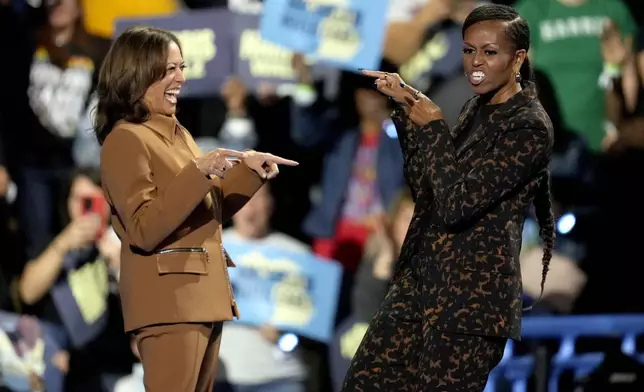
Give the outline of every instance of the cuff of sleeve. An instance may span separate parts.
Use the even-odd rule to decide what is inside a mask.
[[[244,162],[240,163],[242,164],[246,171],[251,173],[252,175],[258,179],[263,183],[264,183],[268,180],[266,179],[261,177],[256,171],[251,168]]]
[[[200,199],[204,197],[212,188],[212,184],[209,176],[204,174],[198,167],[194,159],[185,166],[177,176],[176,179],[180,184],[179,189],[194,189],[197,194],[201,195]]]

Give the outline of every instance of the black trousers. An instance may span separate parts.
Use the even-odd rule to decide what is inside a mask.
[[[381,307],[375,315],[353,359],[345,379],[341,392],[374,392],[378,391],[417,392],[479,392],[484,390],[490,372],[502,359],[507,339],[505,338],[447,333],[433,328],[416,305],[420,297],[406,283],[404,279],[392,285]]]

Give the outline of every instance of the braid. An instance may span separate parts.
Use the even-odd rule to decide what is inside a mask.
[[[551,181],[550,172],[546,170],[546,173],[542,179],[533,202],[538,223],[540,228],[539,233],[543,243],[542,274],[541,287],[540,294],[536,301],[530,306],[523,310],[529,310],[542,298],[553,250],[555,243],[555,221],[552,209],[551,192]]]

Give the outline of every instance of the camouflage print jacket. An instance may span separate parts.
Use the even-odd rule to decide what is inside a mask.
[[[412,273],[416,275],[422,315],[436,329],[457,333],[520,338],[521,326],[522,290],[519,257],[524,219],[541,183],[547,180],[553,141],[553,129],[549,118],[538,99],[533,83],[498,107],[474,129],[459,147],[455,148],[453,140],[461,132],[467,132],[479,110],[479,97],[475,96],[466,103],[452,132],[443,120],[433,121],[421,128],[413,124],[399,107],[392,114],[404,155],[404,173],[416,202],[416,208],[393,280]]]

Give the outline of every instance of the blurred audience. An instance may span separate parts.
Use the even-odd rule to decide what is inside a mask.
[[[257,328],[235,323],[229,323],[224,326],[220,351],[220,357],[226,372],[226,380],[233,392],[304,392],[307,372],[299,351],[291,352],[283,351],[277,343],[282,333],[270,324]],[[233,226],[223,231],[222,238],[225,247],[227,242],[241,242],[245,248],[262,252],[260,246],[269,246],[273,248],[293,252],[310,252],[308,246],[289,236],[272,230],[270,222],[273,211],[273,200],[269,186],[265,185],[253,197],[233,218]]]
[[[33,258],[46,246],[60,227],[55,207],[67,178],[74,168],[72,145],[82,117],[85,113],[89,98],[96,82],[97,72],[110,42],[85,32],[79,0],[44,1],[41,11],[45,17],[39,16],[35,10],[18,13],[10,5],[0,6],[0,28],[5,36],[14,36],[12,61],[3,64],[3,74],[13,74],[7,81],[7,94],[2,94],[2,116],[7,130],[21,129],[23,132],[6,132],[3,136],[6,142],[12,145],[9,164],[17,178],[22,225],[27,242],[27,256]]]
[[[396,194],[405,185],[402,170],[402,154],[395,133],[387,132],[391,122],[389,116],[391,109],[388,99],[372,88],[373,81],[366,77],[346,72],[340,84],[347,89],[346,102],[340,101],[336,107],[315,92],[309,69],[301,55],[295,55],[293,61],[298,77],[299,86],[293,100],[292,113],[292,139],[301,146],[309,148],[322,143],[328,148],[325,159],[321,187],[321,195],[304,222],[303,230],[314,238],[313,249],[319,255],[340,261],[348,271],[354,271],[361,257],[368,236],[381,221],[385,210]],[[384,71],[396,71],[393,67],[384,64]],[[355,106],[348,106],[353,101]]]

